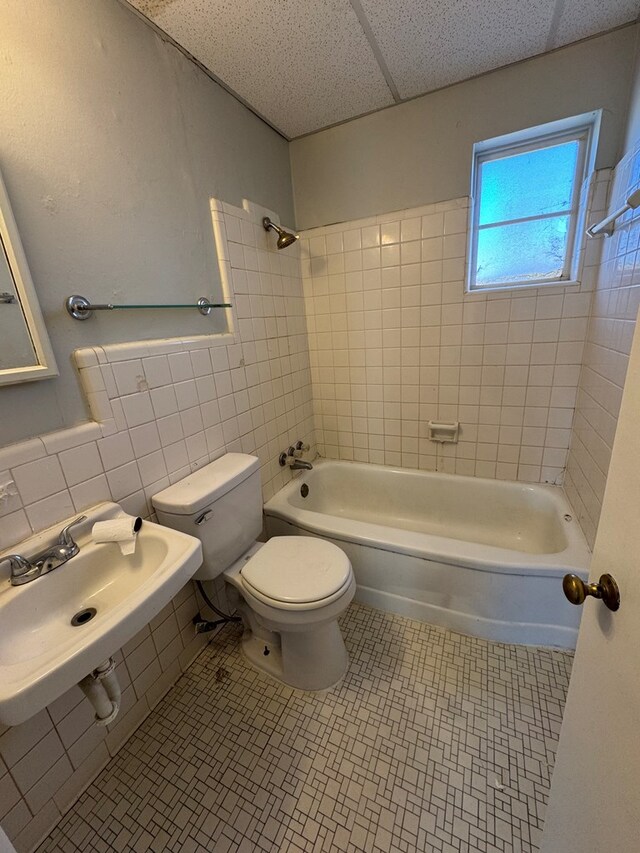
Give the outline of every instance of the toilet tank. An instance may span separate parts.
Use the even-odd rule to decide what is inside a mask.
[[[182,480],[153,496],[152,501],[161,524],[190,534],[201,540],[204,558],[202,566],[194,575],[194,579],[210,580],[218,576],[245,552],[262,532],[262,502],[259,459],[248,454],[229,453],[192,473]]]

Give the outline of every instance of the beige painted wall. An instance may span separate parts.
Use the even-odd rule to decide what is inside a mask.
[[[0,389],[0,445],[78,422],[87,417],[70,361],[71,350],[80,346],[170,335],[202,334],[216,329],[216,320],[206,319],[194,312],[142,312],[99,315],[84,324],[71,320],[63,309],[64,296],[80,292],[96,301],[147,302],[189,301],[200,295],[215,294],[219,287],[209,205],[211,195],[239,205],[244,196],[279,212],[284,221],[292,221],[293,211],[287,143],[116,0],[25,0],[0,5],[0,97],[2,124],[0,163],[61,373],[58,379]]]
[[[297,226],[304,229],[452,199],[469,194],[471,151],[472,142],[602,107],[604,111],[597,167],[612,166],[617,161],[623,133],[633,64],[636,27],[631,26],[486,75],[315,134],[293,141],[290,146]]]

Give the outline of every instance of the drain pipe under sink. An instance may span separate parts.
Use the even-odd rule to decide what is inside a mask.
[[[95,721],[97,725],[104,726],[111,724],[115,719],[120,709],[121,693],[120,687],[115,670],[115,661],[110,658],[79,682],[79,686],[92,704],[96,712]]]

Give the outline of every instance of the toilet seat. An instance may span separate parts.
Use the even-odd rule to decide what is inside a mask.
[[[322,607],[339,598],[349,588],[353,577],[350,561],[344,552],[332,543],[316,538],[300,536],[285,536],[271,538],[241,569],[242,580],[248,592],[264,603],[279,609],[306,610]]]
[[[325,607],[338,599],[349,590],[354,582],[351,575],[342,587],[331,595],[325,598],[310,602],[298,603],[290,603],[268,597],[254,588],[245,580],[243,580],[243,587],[246,592],[262,603],[276,610],[283,610],[301,612],[315,610]]]

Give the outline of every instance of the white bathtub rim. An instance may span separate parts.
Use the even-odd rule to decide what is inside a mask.
[[[538,558],[535,563],[526,560],[521,552],[464,542],[422,533],[414,533],[396,528],[383,527],[385,539],[380,539],[379,525],[345,519],[320,513],[300,510],[285,512],[271,506],[270,500],[265,506],[265,515],[281,520],[310,533],[347,542],[353,542],[380,550],[413,556],[443,563],[493,573],[515,574],[527,576],[542,576],[561,577],[568,572],[574,572],[587,581],[588,575],[588,551],[586,555],[587,567],[573,548],[551,555],[529,555]],[[324,523],[317,523],[314,518],[321,518]],[[475,549],[482,549],[481,556]],[[557,558],[552,562],[549,557]]]
[[[302,477],[295,478],[275,494],[264,506],[265,515],[277,518],[315,534],[334,537],[343,541],[355,541],[374,548],[489,572],[529,575],[561,576],[569,571],[587,579],[591,554],[573,511],[564,492],[560,487],[548,485],[508,483],[515,486],[543,490],[554,504],[560,518],[567,514],[571,515],[571,521],[562,520],[568,548],[556,553],[531,553],[450,538],[326,514],[297,507],[289,503],[288,497],[299,490]],[[349,466],[353,468],[372,468],[378,470],[411,475],[433,475],[455,481],[465,480],[464,476],[348,461],[319,459],[313,467]],[[506,482],[474,477],[490,485]]]
[[[352,563],[357,584],[356,601],[433,625],[496,642],[574,649],[582,610],[572,606],[564,599],[559,578],[550,575],[526,576],[514,574],[498,575],[456,565],[450,566],[419,557],[392,553],[348,540],[342,541],[331,539],[335,544],[344,548]],[[268,517],[267,522],[268,535],[316,535],[275,517]],[[438,576],[437,572],[450,569],[451,575]],[[475,607],[476,600],[480,605],[480,613]]]
[[[313,470],[334,467],[358,469],[367,469],[414,478],[427,477],[436,477],[446,482],[459,484],[465,480],[491,487],[515,489],[520,492],[537,492],[544,493],[547,499],[554,503],[558,512],[563,514],[567,512],[572,516],[572,520],[575,524],[575,513],[570,505],[566,494],[562,486],[545,483],[535,483],[484,477],[478,477],[423,469],[394,466],[376,463],[358,462],[351,460],[342,460],[318,457],[313,463]],[[278,492],[269,502],[273,501],[275,497],[292,491],[296,491],[299,484],[308,476],[313,476],[312,472],[302,470]]]

